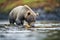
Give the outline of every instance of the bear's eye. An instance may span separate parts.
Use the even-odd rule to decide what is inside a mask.
[[[30,15],[30,12],[27,14]]]

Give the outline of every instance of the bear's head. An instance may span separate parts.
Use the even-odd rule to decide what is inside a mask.
[[[36,13],[27,5],[24,5],[28,10],[26,14],[25,15],[25,20],[29,23],[27,24],[31,25],[31,23],[35,23],[36,18],[40,15]]]
[[[36,16],[32,13],[29,11],[28,11],[25,16],[26,23],[27,21],[29,25],[31,23],[34,22],[35,22],[36,18]]]
[[[29,22],[35,22],[36,19],[39,14],[34,12],[28,5],[24,5],[28,10],[25,16],[25,20],[26,18],[27,22],[31,23]]]

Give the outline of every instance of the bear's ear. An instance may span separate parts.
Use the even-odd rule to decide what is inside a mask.
[[[28,15],[29,17],[30,13],[29,11],[27,15]]]

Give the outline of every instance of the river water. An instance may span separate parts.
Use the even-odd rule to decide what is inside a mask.
[[[34,31],[23,29],[25,28],[20,28],[11,26],[11,27],[6,28],[2,28],[1,26],[0,31],[0,40],[60,40],[60,30],[56,29],[46,30],[41,29],[43,30],[38,29]],[[9,22],[5,21],[0,21],[0,24],[9,24]]]

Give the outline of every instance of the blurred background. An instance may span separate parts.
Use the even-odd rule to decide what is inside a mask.
[[[9,13],[14,7],[27,4],[29,6],[33,9],[32,10],[39,13],[39,17],[38,15],[37,20],[53,20],[60,21],[60,0],[0,0],[0,20],[4,19],[8,19],[8,15]]]
[[[18,27],[15,27],[15,26],[10,26],[8,25],[9,22],[7,20],[8,19],[8,16],[11,10],[16,7],[21,5],[25,5],[25,4],[28,5],[29,7],[31,7],[34,12],[39,13],[39,16],[37,17],[37,19],[38,20],[36,24],[36,26],[37,24],[40,24],[40,26],[38,27],[43,28],[44,27],[45,28],[45,26],[44,26],[46,24],[48,25],[46,26],[47,29],[48,27],[50,28],[51,27],[53,28],[53,27],[60,28],[60,25],[51,25],[49,26],[49,24],[60,24],[59,20],[60,21],[60,0],[0,0],[0,40],[60,40],[60,29],[57,29],[57,30],[54,29],[54,30],[52,29],[52,30],[43,30],[43,29],[41,30],[32,31],[30,32],[29,30],[26,30],[26,31],[25,30]],[[15,32],[15,31],[22,31],[22,32]],[[14,32],[9,32],[9,31],[14,31]],[[56,23],[56,21],[59,21]],[[47,20],[49,20],[48,22]],[[45,21],[47,21],[46,23]],[[55,21],[54,23],[53,21]],[[43,26],[42,24],[44,24]],[[42,21],[42,20],[44,20]],[[50,21],[50,22],[49,22]],[[52,22],[51,22],[52,21]],[[59,23],[58,22],[59,22]],[[7,25],[6,25],[7,24]],[[25,32],[24,32],[25,31]],[[29,32],[28,32],[29,31]]]

